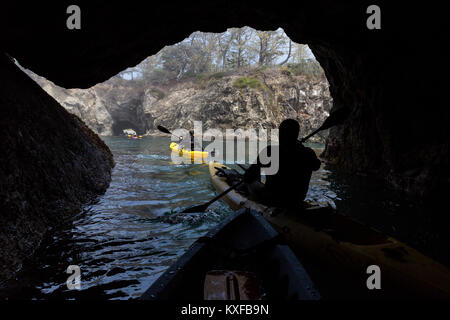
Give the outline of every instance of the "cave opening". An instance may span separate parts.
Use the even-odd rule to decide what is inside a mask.
[[[86,89],[68,89],[61,87],[29,70],[20,68],[70,112],[78,116],[96,133],[102,136],[121,136],[124,129],[132,129],[143,135],[158,134],[157,125],[163,125],[174,130],[180,128],[191,129],[194,121],[202,121],[204,131],[211,128],[246,129],[274,129],[286,118],[296,119],[300,124],[299,138],[307,135],[323,123],[333,106],[333,102],[325,72],[307,45],[294,42],[281,27],[267,32],[246,26],[238,28],[228,28],[225,32],[215,33],[196,31],[178,43],[164,47],[155,54],[148,57],[135,66],[124,69],[109,79]],[[325,143],[329,130],[324,130],[311,137],[311,142]]]
[[[137,134],[140,134],[140,132],[136,131],[137,126],[136,127],[136,123],[124,120],[125,121],[114,121],[113,125],[112,126],[112,134],[113,136],[117,136],[124,135],[124,134],[123,130],[128,129],[130,129],[135,130]]]
[[[285,11],[281,6],[264,6],[258,9],[244,3],[212,9],[198,4],[189,4],[176,11],[162,3],[157,9],[162,19],[148,19],[144,10],[128,4],[99,6],[85,4],[87,28],[72,34],[59,25],[58,12],[65,12],[64,4],[48,6],[35,4],[28,7],[30,14],[10,2],[10,16],[0,20],[5,23],[2,50],[17,58],[24,66],[65,88],[89,88],[108,79],[126,68],[137,64],[166,45],[181,42],[188,32],[198,30],[224,31],[226,26],[250,25],[260,30],[271,30],[280,25],[294,41],[308,44],[323,68],[329,83],[334,109],[348,107],[351,111],[349,119],[343,124],[330,130],[323,157],[347,176],[372,177],[384,183],[374,189],[395,190],[406,202],[399,212],[363,211],[368,207],[356,206],[359,213],[368,215],[373,223],[378,217],[392,234],[400,230],[401,237],[441,262],[449,265],[449,243],[445,228],[446,211],[438,208],[417,213],[424,219],[418,221],[411,206],[417,202],[442,203],[449,188],[449,160],[448,130],[449,114],[444,93],[446,89],[446,81],[433,81],[450,68],[443,45],[448,42],[440,24],[444,19],[436,19],[420,26],[410,25],[406,19],[399,29],[392,22],[392,16],[401,21],[413,15],[404,13],[415,9],[411,5],[385,17],[391,29],[371,32],[364,27],[366,5],[362,4],[336,4],[331,1],[299,2],[300,10]],[[78,177],[95,177],[96,172],[102,173],[99,179],[92,178],[92,193],[103,191],[108,183],[107,165],[93,169],[92,163],[104,164],[107,152],[93,152],[100,143],[81,126],[72,121],[31,84],[19,76],[2,59],[2,100],[10,107],[2,109],[2,150],[9,150],[1,166],[29,173],[25,176],[44,182],[37,184],[20,181],[5,180],[6,190],[35,189],[26,194],[38,194],[45,204],[37,203],[35,197],[22,198],[6,197],[10,211],[21,215],[31,226],[33,239],[27,233],[8,235],[8,239],[23,237],[26,245],[30,247],[38,243],[45,226],[53,223],[51,217],[55,210],[48,210],[49,201],[59,196],[67,200],[68,207],[85,199],[83,191],[88,184]],[[35,150],[33,143],[41,138],[39,125],[51,127],[54,134],[48,144],[40,146],[33,155],[43,155],[34,162],[42,164],[43,170],[37,170],[13,150],[16,145],[26,146],[28,150]],[[40,191],[62,182],[49,181],[43,172],[53,172],[52,176],[65,176],[54,168],[63,153],[65,158],[59,168],[64,168],[64,163],[74,163],[66,172],[75,174],[66,182],[75,191],[69,195],[55,190],[46,194]],[[418,39],[424,39],[434,34],[436,45],[427,48],[430,59],[425,67],[415,68],[417,61],[423,61],[422,51],[416,49]],[[156,86],[151,94],[152,100],[164,99],[168,92]],[[24,213],[23,202],[43,210]],[[18,266],[22,257],[12,255],[13,259],[3,265]],[[42,216],[41,212],[51,212],[33,226],[33,217]],[[122,80],[136,81],[140,74],[134,74]],[[389,201],[377,200],[375,205],[389,206]],[[3,246],[14,252],[15,244],[8,242]],[[23,131],[34,139],[21,140]],[[404,25],[410,26],[411,32],[404,33]],[[182,23],[187,27],[182,29],[172,28]],[[358,199],[365,202],[367,194],[362,194]],[[163,37],[154,30],[166,30]],[[12,267],[7,267],[4,274],[11,274]],[[23,25],[33,26],[24,33]],[[360,190],[356,189],[349,194],[351,198]],[[26,96],[40,98],[26,101]],[[14,226],[6,230],[23,230]],[[103,186],[96,186],[97,181],[103,181]],[[117,81],[117,89],[125,82]],[[83,159],[76,156],[83,150]],[[21,132],[16,137],[11,132]]]

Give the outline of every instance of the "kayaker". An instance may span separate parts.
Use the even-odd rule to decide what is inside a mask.
[[[190,143],[191,141],[190,150],[193,151],[204,151],[203,147],[197,142],[196,142],[194,134],[194,130],[190,130],[189,132],[190,136]]]
[[[279,152],[279,164],[278,171],[273,175],[267,175],[265,184],[261,183],[261,167],[270,167],[270,164],[262,165],[260,160],[261,154],[258,156],[257,163],[252,165],[245,173],[244,178],[250,197],[254,200],[264,204],[280,207],[296,207],[300,206],[305,198],[307,193],[312,172],[320,168],[321,163],[312,149],[305,146],[297,140],[299,133],[299,123],[293,119],[286,119],[279,126],[279,146],[268,146],[266,151],[268,156],[277,151]]]
[[[178,143],[180,150],[183,148],[183,144],[184,140],[183,141],[183,136],[179,136],[178,139]]]

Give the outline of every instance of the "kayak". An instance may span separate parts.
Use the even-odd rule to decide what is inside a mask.
[[[192,151],[184,149],[181,149],[180,151],[179,144],[172,142],[169,146],[173,153],[174,152],[179,153],[180,156],[191,159],[201,159],[206,160],[208,156],[208,152],[200,151]]]
[[[319,269],[324,270],[331,278],[340,279],[349,286],[353,286],[352,291],[354,295],[359,297],[367,295],[371,298],[372,292],[378,291],[381,297],[397,298],[410,297],[421,297],[450,298],[450,271],[444,266],[427,257],[416,250],[397,240],[357,221],[337,213],[330,208],[317,206],[312,204],[307,205],[305,209],[296,211],[271,207],[252,201],[234,190],[225,195],[222,200],[234,210],[241,208],[250,208],[259,212],[278,231],[282,234],[295,253]],[[230,187],[227,178],[223,176],[217,168],[230,170],[228,166],[215,162],[209,162],[209,171],[212,182],[219,194]],[[381,276],[382,290],[367,290],[367,280],[370,276],[368,267],[373,265],[378,266]]]
[[[205,236],[200,238],[168,269],[160,276],[140,298],[142,300],[291,300],[320,300],[320,295],[303,266],[289,247],[279,243],[280,238],[278,233],[255,211],[248,209],[242,209],[229,216]]]

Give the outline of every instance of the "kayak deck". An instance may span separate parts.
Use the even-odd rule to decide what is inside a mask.
[[[207,160],[208,156],[208,152],[200,151],[192,151],[184,149],[180,149],[178,144],[174,142],[172,142],[169,147],[172,151],[173,152],[177,153],[181,156],[192,159],[200,159]]]
[[[250,200],[233,190],[222,198],[232,209],[251,208],[261,213],[265,219],[271,223],[273,227],[283,235],[287,242],[298,256],[307,257],[327,270],[335,272],[338,277],[345,275],[354,282],[354,284],[360,292],[367,292],[366,280],[369,276],[366,272],[367,267],[371,265],[379,265],[382,275],[384,293],[391,292],[393,297],[399,297],[396,295],[419,297],[450,297],[450,273],[448,269],[405,244],[374,229],[342,215],[334,213],[330,208],[313,206],[300,212],[266,206]],[[231,169],[217,162],[209,162],[209,170],[212,182],[219,193],[230,187],[226,178],[218,175],[217,167],[224,169]]]
[[[205,236],[199,239],[160,277],[153,284],[140,298],[144,300],[166,300],[170,299],[183,300],[204,300],[206,291],[211,290],[211,281],[204,280],[218,272],[214,270],[227,270],[236,274],[253,274],[260,282],[264,300],[318,300],[320,296],[309,276],[295,255],[288,246],[279,243],[279,234],[255,211],[247,209],[242,209],[229,216]]]

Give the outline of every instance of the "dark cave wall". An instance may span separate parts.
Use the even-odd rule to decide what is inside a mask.
[[[31,255],[38,246],[47,230],[66,221],[81,210],[82,205],[94,198],[98,194],[104,192],[110,183],[111,169],[114,164],[111,152],[101,139],[96,135],[78,118],[70,114],[4,55],[0,54],[0,61],[0,143],[2,153],[0,160],[0,282],[12,276],[21,266],[25,259]]]
[[[135,65],[164,46],[179,42],[194,31],[222,32],[227,28],[247,25],[260,30],[273,30],[281,26],[296,43],[308,43],[327,74],[335,108],[346,107],[354,110],[345,124],[332,128],[323,157],[347,172],[374,176],[385,180],[388,186],[419,199],[431,199],[449,186],[449,113],[446,104],[447,75],[449,71],[448,50],[448,19],[440,5],[431,3],[425,7],[412,4],[377,2],[381,9],[381,30],[367,30],[366,25],[368,1],[321,1],[282,2],[272,3],[227,1],[215,3],[197,2],[193,3],[173,2],[147,6],[129,1],[120,5],[102,1],[79,3],[82,13],[82,29],[74,32],[65,28],[65,10],[69,2],[62,1],[52,5],[28,4],[28,10],[19,10],[24,6],[9,2],[10,11],[0,22],[8,32],[4,34],[4,49],[30,69],[62,86],[87,88],[106,79],[129,66]],[[39,47],[39,51],[29,49]]]
[[[324,157],[348,172],[376,176],[386,181],[387,185],[418,199],[431,199],[437,195],[444,195],[449,188],[449,111],[447,94],[449,67],[448,19],[441,5],[430,3],[426,6],[377,2],[382,10],[382,30],[368,30],[365,25],[367,17],[366,8],[373,2],[329,0],[267,3],[257,2],[170,2],[145,5],[141,2],[78,2],[82,11],[82,29],[74,32],[66,28],[66,8],[71,2],[7,2],[0,13],[1,51],[9,53],[25,67],[66,88],[88,88],[143,60],[163,47],[180,41],[194,31],[222,32],[227,28],[247,25],[260,30],[283,28],[295,42],[309,44],[327,74],[335,108],[347,107],[353,110],[344,124],[331,129]],[[110,153],[76,120],[70,117],[34,84],[25,79],[3,61],[1,70],[2,88],[2,133],[7,139],[2,142],[2,150],[13,149],[2,156],[2,168],[9,166],[17,172],[16,177],[2,173],[2,196],[12,200],[1,205],[9,208],[3,219],[16,223],[2,228],[22,228],[21,235],[32,227],[27,218],[37,221],[39,232],[45,228],[48,210],[43,208],[49,203],[65,205],[80,202],[88,195],[105,188],[110,166]],[[52,193],[52,201],[34,200],[41,205],[31,206],[29,200],[38,195],[47,196]],[[15,161],[13,157],[29,159],[30,155],[39,159],[38,153],[48,161]],[[38,242],[36,238],[28,243],[23,241],[23,251]],[[66,168],[70,165],[77,170],[56,170],[60,166]],[[22,127],[27,136],[15,134]],[[8,237],[3,240],[15,246]],[[98,166],[95,173],[89,169]],[[67,126],[60,125],[58,119]]]
[[[346,172],[372,176],[384,180],[387,186],[416,202],[425,202],[442,201],[450,187],[449,109],[446,105],[446,87],[448,83],[449,65],[442,47],[428,47],[420,50],[413,45],[418,38],[426,37],[430,30],[418,30],[414,29],[410,31],[417,39],[411,39],[406,35],[399,34],[391,40],[390,38],[363,55],[359,52],[354,53],[347,47],[311,46],[327,73],[330,84],[330,91],[334,98],[335,108],[350,106],[353,110],[348,120],[342,125],[331,129],[323,157]],[[444,30],[443,26],[435,30]]]

